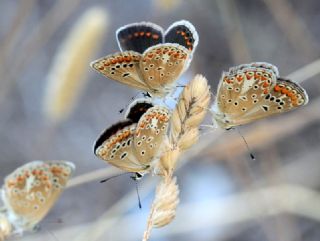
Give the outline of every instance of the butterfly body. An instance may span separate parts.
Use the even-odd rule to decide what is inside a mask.
[[[33,229],[44,217],[49,211],[57,200],[74,170],[74,166],[72,163],[64,161],[33,161],[22,166],[6,177],[2,192],[2,199],[5,205],[6,213],[9,221],[14,225],[17,230],[24,231]]]
[[[171,25],[165,33],[161,27],[152,23],[144,22],[130,24],[120,28],[116,33],[119,46],[121,52],[109,55],[94,61],[90,64],[93,68],[106,77],[137,89],[149,92],[152,96],[163,97],[172,92],[175,87],[175,83],[182,73],[187,69],[192,58],[193,53],[198,43],[198,35],[192,24],[187,21],[183,20]]]
[[[300,106],[305,105],[308,101],[308,96],[304,89],[296,83],[279,77],[278,71],[276,67],[268,63],[260,62],[242,65],[236,67],[230,68],[228,72],[224,72],[219,83],[217,97],[213,107],[214,119],[221,128],[228,128],[249,123],[256,120],[295,109]]]
[[[105,130],[95,143],[94,152],[98,157],[119,168],[125,171],[143,174],[149,172],[153,161],[157,159],[158,155],[161,150],[162,143],[168,127],[169,117],[169,112],[166,107],[158,106],[154,106],[145,100],[144,102],[135,102],[126,114],[126,120],[117,123]]]

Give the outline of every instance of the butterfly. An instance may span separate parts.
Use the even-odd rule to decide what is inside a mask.
[[[2,198],[5,210],[5,214],[8,220],[14,227],[17,232],[20,232],[34,229],[36,226],[45,216],[48,213],[59,197],[67,183],[75,168],[73,163],[65,161],[32,161],[18,168],[5,178],[2,190]]]
[[[137,89],[149,92],[153,96],[163,97],[170,93],[175,88],[174,84],[179,77],[188,67],[198,42],[198,35],[193,25],[187,21],[184,20],[173,23],[165,33],[160,26],[147,22],[135,23],[124,26],[117,30],[116,34],[119,47],[121,51],[104,57],[94,61],[89,65],[93,68],[106,77]]]
[[[150,102],[146,100],[138,100],[134,101],[125,115],[126,119],[113,125],[104,131],[97,140],[94,145],[94,152],[97,157],[124,171],[136,173],[135,180],[143,176],[144,174],[149,172],[152,165],[152,162],[158,158],[160,153],[162,144],[166,134],[170,117],[169,111],[166,107],[160,106],[155,106]]]
[[[269,63],[261,62],[253,62],[255,63],[245,64],[230,68],[228,72],[223,72],[222,76],[219,83],[216,99],[212,110],[214,117],[214,121],[220,126],[227,129],[232,127],[249,123],[253,121],[281,113],[293,110],[308,103],[308,96],[305,90],[298,84],[290,80],[279,77],[279,72],[276,66]]]

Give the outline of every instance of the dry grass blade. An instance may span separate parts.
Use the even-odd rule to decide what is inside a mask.
[[[107,26],[107,16],[105,12],[97,8],[92,8],[84,14],[74,27],[63,45],[61,46],[60,50],[56,56],[51,70],[48,77],[48,83],[45,95],[44,108],[45,114],[48,119],[57,122],[67,118],[73,109],[79,96],[81,93],[86,81],[86,77],[88,70],[87,63],[91,61],[98,47],[102,42],[102,38]]]
[[[155,198],[152,206],[147,225],[147,228],[144,234],[143,241],[148,240],[150,236],[151,231],[153,227],[159,228],[164,226],[170,223],[174,219],[176,212],[176,208],[179,202],[179,189],[176,183],[176,178],[166,177],[162,181],[158,186],[156,192]]]

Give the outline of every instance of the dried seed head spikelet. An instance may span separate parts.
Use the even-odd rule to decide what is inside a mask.
[[[176,177],[165,177],[158,186],[156,190],[155,198],[153,202],[150,214],[148,219],[147,228],[144,234],[143,240],[148,240],[150,235],[151,230],[155,227],[158,228],[162,227],[170,223],[174,218],[176,214],[176,209],[179,202],[179,188],[176,182]]]
[[[0,241],[3,241],[4,240],[11,235],[12,230],[12,226],[4,214],[1,213],[0,216]]]
[[[164,178],[157,188],[154,203],[154,211],[152,223],[153,223],[153,227],[161,227],[166,225],[171,222],[174,218],[176,213],[176,208],[179,202],[179,188],[176,182],[176,178],[174,177],[172,178]]]
[[[180,138],[194,128],[198,128],[199,125],[205,117],[210,100],[210,89],[207,83],[206,78],[201,75],[196,75],[192,81],[185,87],[180,97],[176,108],[173,113],[171,121],[171,126],[170,135],[172,143],[177,143],[180,148],[185,146],[189,148],[190,144],[184,145],[188,138]],[[193,139],[196,140],[195,136],[195,131],[193,131]]]
[[[196,75],[192,81],[186,86],[180,96],[176,107],[172,114],[170,126],[169,140],[167,146],[167,150],[160,160],[161,165],[164,170],[161,172],[171,175],[176,166],[176,162],[181,151],[183,151],[189,148],[198,141],[199,134],[198,127],[205,117],[210,100],[210,87],[208,86],[206,78],[201,75]]]
[[[98,8],[93,8],[86,11],[82,17],[78,20],[65,41],[60,47],[54,59],[52,67],[48,75],[48,82],[46,88],[44,104],[44,110],[46,117],[50,120],[57,122],[61,121],[67,118],[74,108],[75,104],[85,85],[89,68],[87,63],[91,61],[96,51],[102,42],[102,38],[107,28],[108,22],[107,14],[102,10]]]
[[[159,165],[155,167],[156,171],[157,174],[165,177],[172,176],[173,172],[176,167],[176,164],[181,152],[180,148],[176,147],[174,148],[171,142],[167,139],[164,144],[163,147],[163,153],[160,159],[160,162],[157,162],[157,165]]]

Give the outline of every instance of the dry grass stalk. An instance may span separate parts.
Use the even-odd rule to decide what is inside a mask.
[[[144,233],[143,240],[148,240],[150,236],[151,230],[154,227],[158,228],[166,225],[170,223],[174,219],[176,211],[176,208],[179,202],[179,189],[176,183],[176,177],[172,178],[168,176],[166,176],[157,187],[156,192],[155,198],[152,206],[148,220],[147,229]]]
[[[186,86],[180,96],[179,100],[171,118],[169,137],[166,142],[166,147],[163,155],[160,160],[159,166],[163,179],[158,186],[147,223],[147,228],[144,234],[143,241],[147,241],[149,239],[151,231],[153,227],[161,227],[167,225],[175,218],[176,208],[179,202],[179,188],[173,175],[178,159],[182,152],[197,142],[199,135],[198,127],[205,117],[210,100],[210,91],[206,78],[201,75],[196,75],[194,79]]]
[[[208,86],[206,78],[201,75],[196,75],[194,79],[186,86],[180,96],[179,100],[171,118],[169,138],[167,145],[169,152],[165,152],[165,155],[161,158],[160,162],[163,168],[163,171],[169,175],[171,175],[176,166],[176,163],[181,152],[189,148],[196,143],[199,137],[199,133],[198,128],[200,124],[205,117],[210,100],[210,87]]]
[[[50,120],[57,122],[67,118],[73,110],[78,98],[82,91],[86,82],[86,76],[88,72],[87,63],[91,61],[98,47],[102,43],[102,39],[108,24],[106,13],[98,8],[93,8],[89,10],[80,18],[63,44],[55,57],[54,62],[48,77],[48,83],[46,89],[44,104],[44,110],[46,117]]]

